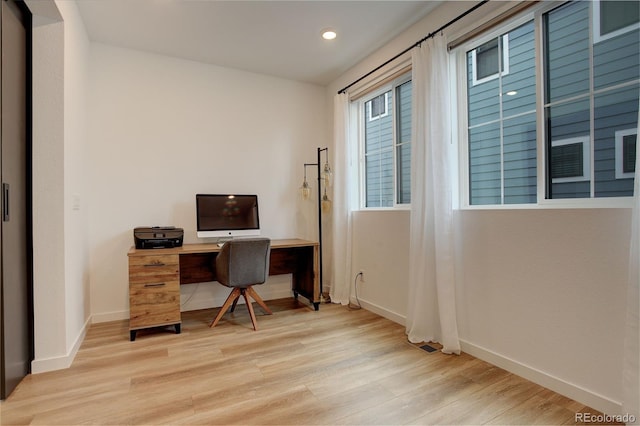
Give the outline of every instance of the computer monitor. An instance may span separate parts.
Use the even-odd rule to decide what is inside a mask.
[[[197,238],[224,237],[251,236],[260,235],[260,231],[257,195],[217,194],[196,194]]]

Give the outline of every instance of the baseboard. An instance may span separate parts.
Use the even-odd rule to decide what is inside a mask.
[[[129,310],[119,311],[105,313],[93,314],[91,320],[92,323],[99,323],[115,321],[122,320],[129,320]]]
[[[606,397],[572,383],[563,380],[544,372],[497,353],[464,340],[460,340],[462,351],[467,353],[473,356],[524,378],[599,411],[611,415],[617,415],[622,414],[622,407],[620,402],[614,401]]]
[[[359,298],[360,305],[365,309],[383,317],[401,325],[406,326],[406,317],[397,313],[365,300]],[[353,304],[357,304],[357,301],[355,299],[351,301]]]
[[[86,335],[88,328],[92,321],[90,316],[85,322],[74,342],[71,348],[66,354],[62,356],[43,359],[36,359],[31,362],[31,373],[35,374],[69,368],[71,365]]]

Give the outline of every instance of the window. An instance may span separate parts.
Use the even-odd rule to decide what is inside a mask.
[[[411,82],[405,77],[396,83],[382,89],[383,93],[378,92],[374,95],[363,99],[360,103],[360,108],[363,124],[360,138],[361,142],[362,188],[362,206],[366,208],[376,208],[393,207],[410,204],[411,198],[410,190],[411,178],[410,170],[411,156],[411,113],[412,109]]]
[[[462,158],[466,172],[465,205],[535,204],[557,199],[629,197],[633,195],[633,172],[629,171],[634,160],[640,86],[640,30],[638,26],[614,28],[613,24],[606,26],[607,38],[597,41],[592,37],[596,18],[606,20],[611,18],[597,18],[595,8],[606,15],[613,12],[612,2],[568,2],[559,6],[542,4],[527,16],[521,17],[459,48],[457,70],[466,72],[459,78],[461,111],[461,131],[465,145]],[[494,49],[500,52],[500,39],[505,47],[502,62],[505,71],[486,77],[477,56]],[[497,70],[495,65],[487,74]]]
[[[368,102],[368,120],[371,121],[384,117],[388,116],[388,93],[384,93],[384,94],[377,96],[369,101]]]
[[[477,84],[508,74],[509,70],[508,35],[505,34],[501,37],[497,37],[472,50],[472,61],[473,85]]]
[[[594,40],[597,42],[621,35],[621,34],[638,29],[640,20],[640,3],[634,0],[620,1],[614,1],[609,0],[605,1],[594,1],[594,26]]]
[[[637,129],[627,129],[623,130],[617,131],[615,135],[615,141],[616,145],[615,149],[616,159],[616,179],[625,179],[634,178],[636,158],[637,134]]]
[[[590,156],[589,141],[588,137],[581,137],[579,138],[574,138],[557,141],[552,142],[551,155],[551,177],[553,183],[570,182],[588,181],[590,174]]]
[[[486,80],[479,84],[474,84],[473,68],[475,64],[473,59],[476,49],[467,52],[467,123],[469,168],[470,204],[476,205],[499,204],[519,204],[536,202],[536,121],[535,58],[531,50],[534,43],[534,24],[530,22],[513,29],[493,40],[510,40],[511,47],[504,55],[513,57],[510,60],[513,72],[507,74],[499,74],[493,79]]]

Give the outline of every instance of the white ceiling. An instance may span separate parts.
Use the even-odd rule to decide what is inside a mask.
[[[321,85],[326,85],[359,61],[383,45],[432,10],[441,1],[237,1],[197,0],[79,0],[77,3],[91,41],[140,50]],[[321,30],[329,27],[336,30],[339,36],[333,41],[325,41],[320,36]]]

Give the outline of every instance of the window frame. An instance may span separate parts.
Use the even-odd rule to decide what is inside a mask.
[[[397,126],[398,122],[397,115],[398,108],[395,93],[396,89],[401,85],[412,80],[412,74],[410,69],[409,71],[378,88],[365,96],[355,101],[358,120],[357,132],[358,144],[358,209],[362,211],[367,211],[384,210],[388,211],[399,210],[409,210],[411,207],[411,203],[398,204],[398,176],[397,153],[399,144]],[[376,121],[369,119],[369,114],[365,114],[366,108],[366,104],[376,97],[385,94],[385,100],[388,104],[388,91],[393,92],[391,105],[387,107],[387,116],[390,109],[393,113],[392,118],[392,143],[390,147],[392,154],[393,180],[392,184],[393,190],[393,205],[386,207],[381,206],[371,207],[366,206],[367,199],[366,186],[366,162],[365,139],[365,121]],[[411,138],[410,144],[414,138]]]
[[[629,208],[633,206],[633,196],[577,198],[561,198],[553,199],[547,198],[547,187],[552,184],[548,164],[548,144],[545,119],[545,107],[553,104],[545,104],[546,81],[544,57],[543,15],[569,2],[569,1],[542,2],[519,13],[504,23],[455,47],[451,52],[452,57],[450,69],[452,101],[457,111],[457,117],[452,117],[452,126],[458,131],[458,189],[457,208],[464,210],[515,210],[594,208]],[[468,117],[467,97],[468,89],[466,56],[469,51],[501,35],[507,33],[531,20],[534,20],[534,31],[536,94],[536,138],[537,160],[537,199],[536,203],[520,204],[493,204],[473,205],[470,200],[470,189]],[[593,157],[590,152],[590,171],[593,175]],[[592,38],[591,47],[597,42]]]
[[[593,11],[592,18],[593,40],[594,44],[616,37],[635,30],[640,28],[640,21],[630,25],[618,29],[609,33],[605,34],[601,34],[601,27],[600,22],[601,10],[600,6],[601,4],[601,0],[593,0]]]

